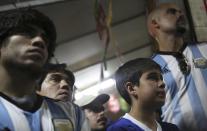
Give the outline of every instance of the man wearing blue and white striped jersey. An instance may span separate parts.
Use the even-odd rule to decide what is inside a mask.
[[[57,101],[61,101],[67,104],[67,110],[70,111],[72,110],[72,112],[70,112],[71,118],[73,121],[73,123],[78,131],[87,131],[91,130],[89,123],[89,121],[86,116],[84,112],[79,106],[72,103],[73,93],[74,95],[74,88],[75,78],[74,73],[67,69],[67,65],[63,63],[64,64],[54,64],[50,63],[45,66],[45,70],[41,77],[41,78],[39,81],[40,89],[37,90],[37,93],[43,96],[53,99]]]
[[[72,131],[76,130],[74,123],[75,116],[73,114],[75,109],[69,109],[67,105],[63,103],[59,102],[55,102],[54,100],[40,96],[36,92],[37,84],[37,80],[40,76],[43,70],[44,65],[48,62],[52,55],[54,51],[55,44],[56,38],[56,30],[54,25],[52,21],[46,16],[40,12],[36,10],[32,9],[18,9],[1,14],[0,19],[0,91],[0,130],[3,131]]]
[[[149,14],[148,19],[148,29],[151,36],[155,39],[156,43],[156,51],[152,58],[156,62],[161,66],[166,87],[166,100],[165,104],[162,108],[162,115],[163,121],[170,122],[175,124],[183,131],[207,131],[207,101],[206,103],[207,97],[207,43],[184,43],[183,36],[186,31],[186,24],[183,12],[182,12],[178,6],[172,3],[163,3],[154,10]]]

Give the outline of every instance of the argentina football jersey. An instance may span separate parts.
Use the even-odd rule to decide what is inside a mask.
[[[170,122],[175,124],[182,129],[184,129],[187,131],[200,131],[207,130],[207,123],[206,125],[207,117],[207,102],[206,104],[207,96],[207,48],[206,43],[196,44],[192,43],[183,48],[180,52],[158,52],[153,56],[153,60],[159,64],[162,68],[163,76],[166,86],[165,91],[166,89],[166,100],[165,104],[162,108],[162,115],[163,121]],[[185,124],[189,122],[191,124]]]
[[[75,117],[71,115],[75,111],[66,109],[71,113],[65,113],[65,111],[64,106],[58,106],[58,104],[55,104],[54,101],[47,99],[43,99],[40,106],[33,111],[27,111],[23,110],[17,106],[9,100],[2,93],[0,96],[0,131],[61,131],[66,131],[70,130],[71,131],[75,131],[75,121]],[[50,105],[51,106],[53,107],[51,109]]]

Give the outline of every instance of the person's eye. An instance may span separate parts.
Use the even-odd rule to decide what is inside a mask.
[[[56,76],[52,76],[50,79],[50,81],[57,82],[58,82],[62,79],[60,77]]]
[[[163,76],[161,74],[160,76],[160,80],[163,80]]]
[[[66,81],[68,85],[72,87],[73,85],[73,84],[70,79],[65,79],[65,81]]]
[[[148,77],[148,79],[154,81],[158,81],[160,79],[157,77]]]
[[[156,74],[152,73],[154,74],[149,74],[147,77],[148,80],[155,81],[159,81],[161,79],[158,74]]]
[[[48,40],[46,33],[45,35],[44,33],[40,35],[44,41],[44,42],[47,48],[48,46],[49,48],[49,38]]]
[[[176,14],[177,10],[172,8],[171,8],[167,10],[167,14]]]

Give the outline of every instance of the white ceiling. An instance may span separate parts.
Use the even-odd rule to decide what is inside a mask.
[[[55,54],[59,61],[66,62],[71,70],[76,71],[97,63],[101,60],[102,56],[102,52],[104,47],[99,38],[96,32],[96,25],[94,17],[94,0],[75,0],[73,1],[63,2],[51,5],[45,6],[39,9],[49,15],[54,21],[56,23],[58,35],[58,41],[57,39],[58,46]],[[146,34],[145,23],[145,5],[144,0],[113,0],[113,24],[112,22],[114,37],[118,42],[120,49],[122,46],[123,52],[128,51],[139,46],[135,41],[140,38],[143,38],[142,36]],[[109,52],[109,56],[114,56],[114,49],[110,48]],[[142,34],[140,37],[137,33]],[[140,44],[146,44],[141,42],[140,42]],[[143,32],[145,33],[138,33]]]

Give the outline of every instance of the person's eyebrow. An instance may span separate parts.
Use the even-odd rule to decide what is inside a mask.
[[[151,73],[147,74],[147,79],[157,79],[155,80],[159,79],[162,79],[162,77],[161,73],[153,72],[149,72]]]
[[[70,78],[66,75],[65,76],[61,74],[56,73],[58,74],[54,73],[50,75],[49,78],[50,79],[55,79],[62,80],[66,80],[69,85],[73,86],[73,84]]]
[[[49,78],[60,78],[63,77],[59,74],[51,74]]]
[[[154,76],[158,76],[158,73],[154,72],[151,72],[146,75],[149,77]]]
[[[167,13],[175,14],[177,12],[181,12],[181,10],[174,8],[169,8],[166,10],[166,14]]]

